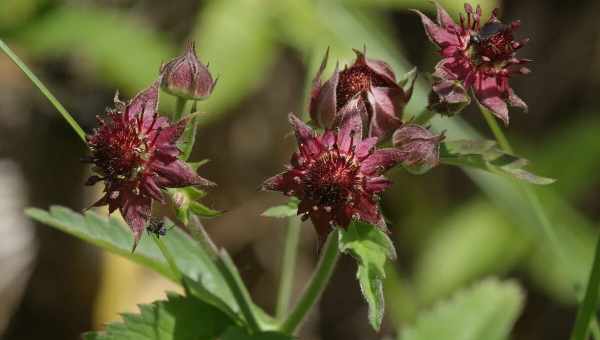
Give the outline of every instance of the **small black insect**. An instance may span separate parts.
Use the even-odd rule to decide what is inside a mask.
[[[478,33],[471,35],[470,41],[475,44],[480,44],[485,42],[496,35],[496,34],[504,32],[509,29],[509,26],[504,24],[499,21],[492,21],[485,24]]]
[[[152,216],[154,217],[151,217],[146,228],[147,232],[153,234],[154,234],[159,237],[161,236],[165,236],[168,230],[169,230],[173,227],[168,228],[166,227],[163,219],[156,217]]]

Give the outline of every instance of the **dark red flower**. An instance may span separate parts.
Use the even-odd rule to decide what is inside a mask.
[[[523,66],[530,60],[517,58],[516,53],[528,40],[515,41],[513,33],[521,24],[517,21],[505,26],[497,17],[497,9],[492,12],[491,16],[485,24],[481,24],[481,6],[474,10],[471,5],[465,3],[466,19],[461,15],[460,20],[460,25],[456,24],[442,7],[437,2],[437,24],[422,13],[417,11],[421,18],[429,39],[441,48],[440,52],[443,58],[436,66],[435,75],[444,79],[461,81],[467,90],[472,88],[479,102],[507,124],[509,120],[507,104],[527,111],[527,106],[524,101],[517,96],[509,84],[510,77],[516,74],[527,74],[531,71]]]
[[[88,145],[91,151],[89,162],[93,164],[94,175],[87,180],[86,185],[92,185],[102,180],[105,184],[104,195],[94,206],[108,205],[110,213],[118,209],[132,230],[136,244],[151,216],[152,200],[164,202],[162,188],[183,187],[193,185],[213,185],[211,182],[201,177],[184,162],[178,159],[180,151],[175,144],[186,126],[186,119],[172,125],[167,118],[159,116],[157,112],[158,98],[158,81],[152,86],[136,95],[130,102],[124,103],[115,98],[115,109],[109,110],[105,118],[98,118],[100,126],[87,136]]]
[[[296,134],[299,150],[292,156],[291,163],[284,172],[266,180],[261,187],[265,190],[279,191],[288,196],[295,196],[300,200],[298,214],[312,221],[321,242],[334,227],[347,228],[353,219],[361,220],[386,229],[384,220],[378,208],[378,200],[381,193],[390,186],[390,182],[381,173],[397,164],[401,160],[402,152],[393,148],[376,150],[377,137],[371,137],[363,140],[362,135],[363,126],[361,116],[366,110],[362,101],[358,98],[354,98],[340,111],[341,123],[336,131],[329,130],[318,136],[310,127],[290,113],[289,119]]]
[[[185,99],[196,100],[202,100],[209,96],[212,92],[216,83],[208,69],[198,58],[195,49],[195,44],[191,41],[188,45],[184,54],[171,60],[166,64],[161,66],[161,88],[168,93]]]
[[[436,135],[429,130],[422,126],[414,124],[406,124],[394,132],[392,140],[395,147],[399,149],[403,155],[402,164],[406,169],[414,173],[421,174],[431,169],[439,164],[439,154],[440,144],[445,138],[444,134]]]
[[[357,56],[356,60],[351,66],[339,71],[337,65],[332,77],[323,83],[321,77],[328,61],[328,50],[313,82],[309,110],[313,122],[316,126],[324,128],[332,128],[339,117],[338,113],[353,97],[358,97],[364,102],[366,109],[363,119],[368,125],[367,136],[372,137],[387,137],[402,124],[401,115],[412,94],[415,77],[408,80],[408,85],[405,90],[397,83],[395,75],[390,66],[383,61],[366,58],[365,53],[354,49]]]

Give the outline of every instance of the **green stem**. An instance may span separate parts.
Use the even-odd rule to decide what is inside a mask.
[[[186,103],[187,103],[187,100],[183,98],[179,97],[177,97],[176,102],[176,106],[175,111],[173,117],[173,121],[178,121],[182,118]]]
[[[595,255],[588,283],[586,289],[584,299],[579,307],[574,327],[571,335],[570,340],[585,340],[587,337],[589,326],[597,306],[598,302],[600,279],[600,234],[596,245]]]
[[[281,331],[287,334],[293,334],[300,325],[308,313],[320,296],[332,275],[339,256],[338,241],[339,232],[331,232],[324,246],[322,256],[312,277],[302,296],[292,311],[280,327]]]
[[[241,278],[233,261],[229,255],[225,250],[221,250],[217,264],[218,268],[224,277],[236,301],[237,302],[244,317],[247,322],[250,329],[253,333],[260,332],[260,327],[254,311],[254,306],[249,293]]]
[[[152,237],[155,243],[161,252],[170,268],[177,282],[183,283],[183,276],[181,272],[180,272],[172,255],[166,246],[163,242],[158,235],[153,235]]]
[[[596,254],[593,265],[590,280],[586,289],[586,294],[583,301],[580,305],[574,330],[570,340],[582,340],[586,338],[590,323],[591,321],[594,338],[598,335],[598,322],[596,318],[592,318],[593,312],[596,309],[598,300],[598,285],[600,282],[600,262],[599,247],[597,244],[596,249]],[[563,251],[561,244],[544,209],[536,192],[528,185],[518,181],[515,183],[522,191],[526,199],[533,210],[535,216],[541,226],[544,233],[558,257],[560,261],[565,268],[571,268]],[[485,108],[479,105],[480,110],[497,141],[502,150],[508,153],[513,153],[513,149],[501,129],[493,115]],[[583,328],[583,335],[578,334],[575,338],[575,332],[581,332],[580,328]],[[592,309],[587,316],[588,311],[583,312],[582,309]],[[588,294],[594,295],[588,298]],[[591,302],[587,299],[593,299]]]
[[[0,39],[0,48],[19,68],[33,83],[51,103],[73,129],[85,144],[86,141],[85,132],[71,115],[59,101],[39,79],[11,49]]]
[[[496,119],[489,110],[484,107],[479,105],[480,110],[486,121],[489,127],[502,150],[512,154],[513,150],[510,144],[504,134],[502,130],[498,124]]]
[[[288,309],[293,286],[293,280],[297,254],[299,238],[301,229],[300,226],[300,219],[294,216],[289,218],[289,222],[286,231],[281,271],[280,282],[276,310],[276,317],[279,319],[283,318]]]

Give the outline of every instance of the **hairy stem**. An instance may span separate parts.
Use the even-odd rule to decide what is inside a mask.
[[[176,102],[176,107],[173,116],[173,121],[177,122],[178,121],[182,118],[183,114],[187,101],[186,99],[179,97],[177,97]]]
[[[490,111],[479,104],[479,108],[495,138],[502,150],[512,154],[513,150],[502,130],[498,124],[496,118],[492,115]]]
[[[86,140],[85,133],[81,127],[68,111],[64,107],[59,101],[39,79],[27,66],[0,38],[0,48],[19,68],[32,82],[50,102],[67,122],[81,139],[85,144]]]
[[[276,310],[276,317],[279,319],[283,318],[288,309],[293,286],[293,282],[300,232],[300,219],[295,216],[289,218],[288,226],[286,230],[280,279],[279,287]]]
[[[288,334],[293,334],[303,321],[320,296],[332,275],[339,256],[338,241],[339,232],[335,231],[330,233],[322,251],[322,256],[319,262],[311,280],[302,295],[300,299],[292,311],[280,327],[281,331]]]

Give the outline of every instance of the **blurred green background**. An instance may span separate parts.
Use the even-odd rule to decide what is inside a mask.
[[[204,114],[192,159],[211,158],[201,174],[219,184],[205,202],[228,213],[205,223],[216,243],[230,249],[257,303],[272,312],[274,308],[284,222],[258,216],[268,207],[285,199],[275,194],[255,191],[263,179],[279,171],[294,148],[285,114],[306,111],[306,89],[327,46],[341,64],[352,62],[352,48],[366,46],[370,57],[388,60],[399,76],[414,66],[427,73],[438,59],[434,46],[426,39],[418,17],[407,9],[417,8],[433,16],[434,5],[424,0],[210,0],[139,1],[129,0],[0,0],[0,36],[23,58],[89,132],[117,89],[128,98],[156,78],[160,64],[179,53],[188,39],[196,40],[199,56],[220,79],[213,96],[199,106]],[[532,75],[512,80],[513,87],[529,105],[530,113],[513,112],[507,133],[521,155],[532,160],[535,173],[559,179],[557,183],[539,191],[561,245],[561,253],[554,251],[530,209],[508,181],[490,175],[444,166],[418,177],[396,169],[389,174],[396,184],[384,197],[383,208],[389,220],[400,258],[389,269],[386,284],[387,317],[379,335],[370,330],[355,274],[354,260],[344,257],[322,301],[302,330],[301,339],[392,339],[438,301],[488,275],[516,279],[526,296],[511,339],[567,339],[575,316],[577,298],[585,287],[600,217],[600,106],[597,101],[600,90],[600,1],[582,0],[575,4],[559,0],[481,1],[485,15],[497,5],[506,21],[521,19],[520,36],[532,39],[519,55],[534,59]],[[6,56],[0,58],[0,209],[8,222],[0,231],[0,285],[0,298],[8,303],[0,309],[0,332],[4,339],[78,339],[80,333],[118,318],[118,312],[159,297],[172,286],[144,270],[46,226],[33,225],[22,216],[24,206],[44,207],[56,203],[80,210],[92,203],[100,188],[83,188],[89,169],[78,161],[87,151],[78,138]],[[435,119],[434,129],[447,129],[449,139],[472,135],[475,130],[491,138],[478,112],[472,106],[457,120]],[[296,297],[311,273],[317,258],[315,236],[308,224],[303,231],[295,287]],[[423,76],[406,114],[416,114],[426,105],[426,84]],[[454,16],[461,10],[464,1],[440,1]],[[172,111],[174,102],[162,95],[162,112]]]

